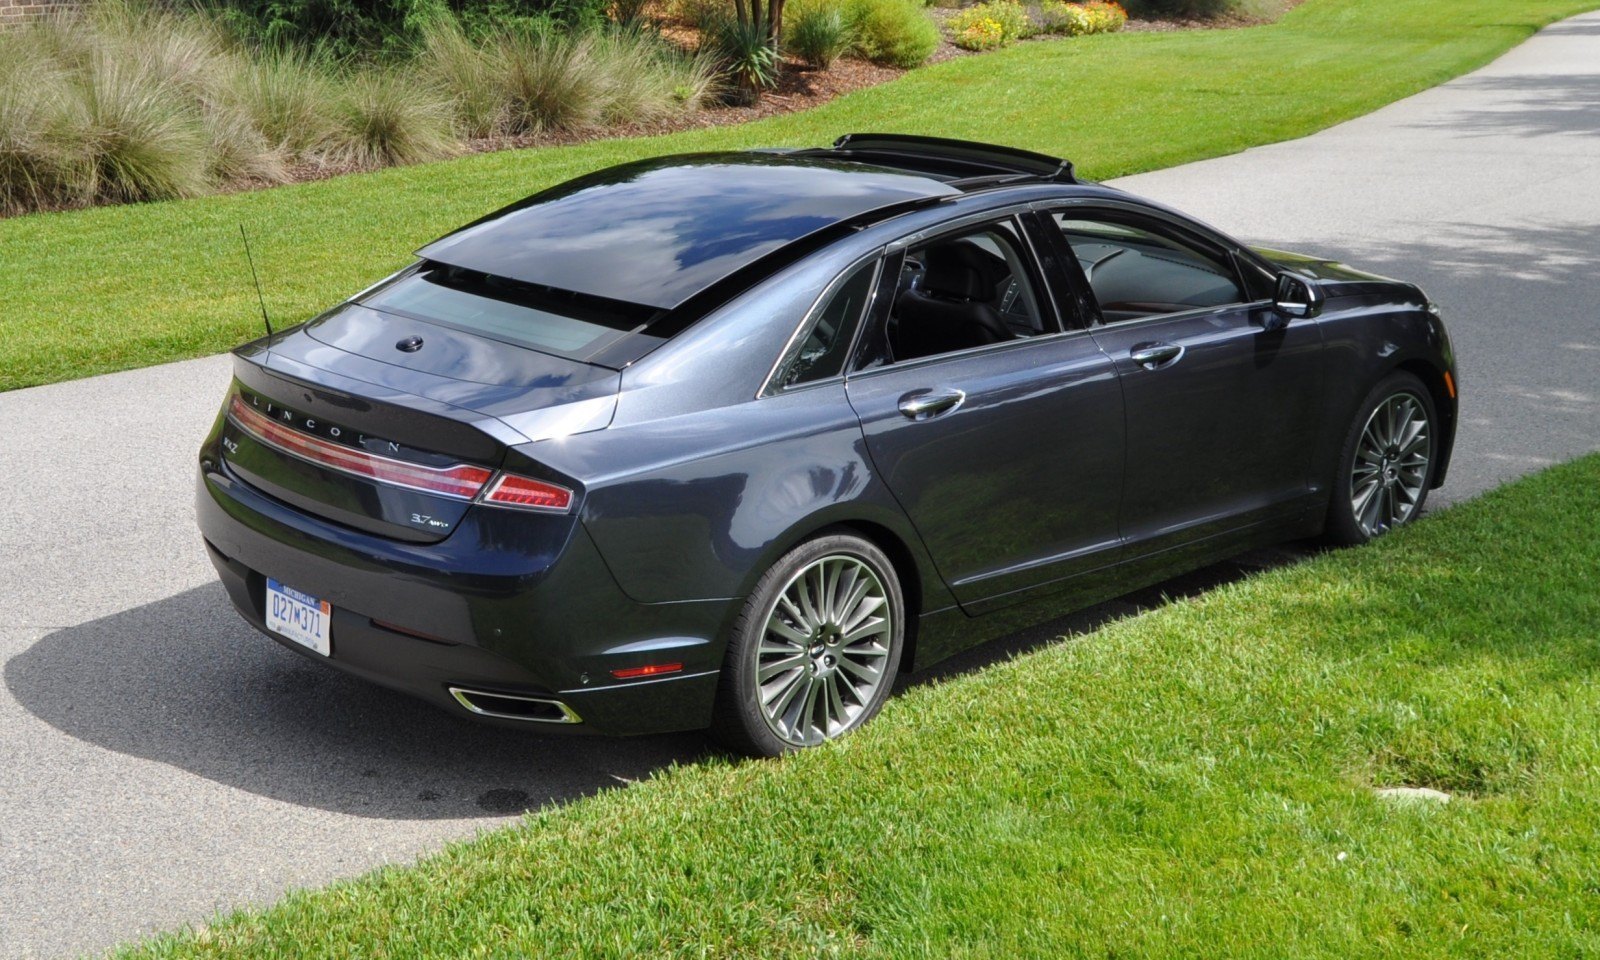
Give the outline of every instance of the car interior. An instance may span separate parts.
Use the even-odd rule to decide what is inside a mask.
[[[1045,333],[1043,314],[1019,248],[1019,238],[1009,222],[953,237],[943,237],[907,252],[888,324],[888,337],[893,358],[899,362]]]
[[[1055,220],[1072,249],[1099,304],[1103,320],[1108,323],[1214,307],[1247,300],[1235,279],[1232,267],[1150,232],[1117,223],[1070,219],[1056,213]]]

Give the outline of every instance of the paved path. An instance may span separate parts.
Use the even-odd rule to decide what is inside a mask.
[[[219,405],[228,363],[212,358],[0,395],[0,591],[0,958],[70,956],[211,914],[424,852],[532,805],[572,798],[633,779],[703,749],[694,736],[614,742],[553,740],[467,726],[431,708],[318,668],[261,639],[230,613],[194,534],[191,509],[192,453]],[[1423,282],[1445,308],[1461,354],[1465,420],[1452,479],[1441,500],[1465,497],[1522,472],[1600,446],[1600,279],[1600,15],[1559,24],[1479,73],[1312,138],[1131,179],[1125,186],[1188,209],[1250,240],[1322,252]],[[993,646],[961,662],[963,667],[1128,607],[1125,602]],[[1166,586],[1192,590],[1282,557],[1268,553]],[[114,461],[115,473],[84,473]]]

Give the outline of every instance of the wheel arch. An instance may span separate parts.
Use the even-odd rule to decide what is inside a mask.
[[[1441,419],[1441,442],[1437,466],[1430,484],[1430,489],[1437,489],[1444,481],[1451,457],[1456,430],[1457,401],[1446,384],[1446,371],[1430,360],[1420,357],[1412,357],[1398,363],[1390,370],[1409,373],[1417,377],[1429,391],[1434,406]]]
[[[781,537],[774,540],[762,562],[757,564],[743,595],[748,596],[755,583],[779,558],[806,542],[832,534],[849,534],[866,540],[887,554],[899,581],[905,604],[905,645],[899,672],[908,672],[913,664],[919,623],[930,602],[935,606],[954,604],[914,531],[898,529],[884,518],[873,518],[854,512],[847,513],[828,511],[793,527]]]

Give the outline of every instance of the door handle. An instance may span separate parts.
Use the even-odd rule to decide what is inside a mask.
[[[1161,342],[1148,342],[1135,345],[1130,352],[1130,358],[1136,363],[1150,370],[1160,369],[1177,363],[1185,351],[1184,346]]]
[[[898,408],[903,415],[912,420],[926,420],[957,408],[965,400],[965,395],[962,391],[953,389],[927,389],[908,393],[900,398]]]

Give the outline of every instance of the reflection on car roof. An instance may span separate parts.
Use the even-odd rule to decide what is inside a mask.
[[[660,158],[605,170],[534,195],[424,247],[417,254],[427,259],[528,283],[669,310],[759,258],[821,229],[902,202],[958,195],[960,190],[933,177],[855,162],[755,153],[724,153]]]

